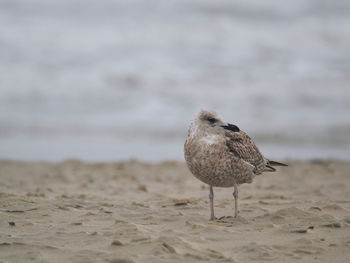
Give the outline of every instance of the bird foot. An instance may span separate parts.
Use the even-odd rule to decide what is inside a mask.
[[[209,220],[212,221],[214,221],[218,219],[214,216],[211,216]]]

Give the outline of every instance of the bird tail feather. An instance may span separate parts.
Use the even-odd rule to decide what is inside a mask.
[[[266,165],[265,170],[264,168],[264,172],[275,172],[276,170],[276,169],[269,165]]]
[[[266,166],[264,170],[266,172],[274,172],[277,170],[272,166],[289,166],[286,164],[274,161],[268,160],[267,161]]]

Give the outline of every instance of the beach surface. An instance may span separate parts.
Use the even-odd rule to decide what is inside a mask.
[[[140,262],[346,262],[350,255],[350,163],[333,161],[289,162],[289,167],[281,168],[275,173],[266,173],[256,177],[253,183],[240,186],[239,206],[240,213],[238,218],[232,218],[234,201],[231,188],[214,188],[216,216],[224,218],[214,222],[209,222],[209,210],[208,187],[192,176],[183,162],[164,162],[157,164],[149,164],[136,161],[108,163],[86,163],[74,160],[56,163],[0,161],[0,262],[111,262],[115,263]]]

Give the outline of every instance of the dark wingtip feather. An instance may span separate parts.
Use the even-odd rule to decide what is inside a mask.
[[[273,166],[289,166],[286,164],[274,161],[269,160],[268,163],[268,165]]]

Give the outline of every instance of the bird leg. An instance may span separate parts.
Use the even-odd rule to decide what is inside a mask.
[[[214,208],[213,201],[214,197],[213,188],[214,187],[210,186],[210,191],[209,195],[210,203],[210,210],[211,214],[210,217],[210,221],[212,221],[216,219],[216,217],[214,215]]]
[[[234,217],[236,218],[238,215],[238,188],[235,184],[234,186],[234,190],[233,194],[235,201],[235,208]]]

